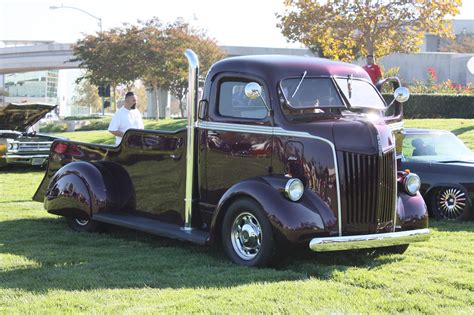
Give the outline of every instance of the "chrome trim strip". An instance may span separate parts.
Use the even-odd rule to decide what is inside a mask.
[[[198,98],[198,87],[199,65],[198,57],[191,49],[186,49],[185,54],[187,58],[189,66],[188,69],[188,84],[187,107],[188,116],[187,133],[187,143],[186,166],[186,182],[185,205],[185,222],[184,229],[188,230],[192,229],[191,223],[192,221],[192,210],[194,166],[194,155],[195,123],[196,119],[195,118],[196,106]]]
[[[333,156],[336,178],[337,196],[338,218],[338,225],[339,235],[342,236],[342,215],[340,191],[339,173],[336,152],[334,144],[330,141],[324,138],[312,135],[306,132],[291,131],[278,127],[251,125],[236,124],[215,122],[200,121],[196,122],[196,127],[208,130],[215,130],[235,132],[242,132],[256,134],[275,135],[282,136],[306,138],[318,140],[324,142],[330,146]]]
[[[309,248],[314,251],[327,251],[346,250],[367,248],[371,248],[391,246],[408,244],[414,242],[425,241],[429,239],[430,230],[426,228],[425,229],[421,229],[397,232],[365,235],[344,236],[336,237],[327,237],[313,238],[309,244]]]

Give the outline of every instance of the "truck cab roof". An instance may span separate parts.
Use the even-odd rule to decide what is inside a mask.
[[[230,71],[235,73],[235,69],[239,69],[239,72],[256,75],[263,78],[268,79],[272,78],[272,81],[278,81],[284,78],[291,77],[300,77],[304,71],[307,71],[307,76],[345,76],[352,74],[354,78],[364,79],[370,82],[368,74],[359,66],[348,63],[330,60],[322,58],[312,57],[291,56],[281,55],[257,55],[255,56],[244,56],[227,58],[218,62],[212,66],[209,72],[209,77],[212,78],[218,73]]]

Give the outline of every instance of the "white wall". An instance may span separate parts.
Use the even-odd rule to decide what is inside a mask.
[[[442,82],[449,79],[455,83],[464,85],[470,82],[474,84],[474,76],[470,74],[467,68],[467,63],[474,54],[439,53],[398,54],[392,54],[381,59],[379,63],[387,70],[394,67],[400,67],[399,77],[406,82],[411,83],[415,81],[421,81],[426,82],[428,75],[428,68],[435,68],[438,78],[438,82]]]

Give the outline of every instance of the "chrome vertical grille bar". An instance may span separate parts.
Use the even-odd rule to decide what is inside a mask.
[[[349,230],[353,229],[357,230],[357,226],[364,228],[369,228],[372,232],[376,232],[378,226],[388,224],[394,220],[394,213],[393,209],[395,205],[396,192],[394,151],[391,150],[380,156],[378,155],[369,155],[343,152],[343,159],[346,205],[343,216],[345,227],[349,226]]]

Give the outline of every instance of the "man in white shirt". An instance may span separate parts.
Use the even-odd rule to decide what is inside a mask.
[[[137,108],[136,110],[137,96],[132,92],[127,92],[125,96],[125,102],[124,106],[117,110],[113,117],[108,129],[109,132],[116,136],[116,140],[115,145],[119,145],[126,130],[131,129],[144,129],[144,126],[141,114]]]

